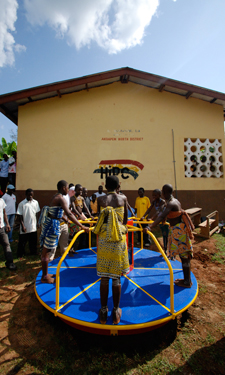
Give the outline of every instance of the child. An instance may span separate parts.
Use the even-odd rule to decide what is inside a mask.
[[[28,240],[29,244],[30,255],[37,255],[37,214],[40,210],[38,201],[34,199],[34,193],[33,189],[27,189],[25,193],[26,198],[21,202],[20,201],[17,211],[18,216],[19,214],[20,222],[20,231],[18,247],[17,254],[18,257],[22,257],[25,253],[25,246]]]
[[[91,213],[93,216],[97,216],[98,212],[97,199],[96,194],[92,194],[92,200],[90,201],[90,205]]]
[[[12,185],[8,185],[7,188],[7,193],[4,194],[2,198],[5,201],[6,205],[5,212],[6,212],[9,223],[11,229],[8,233],[9,243],[13,242],[12,234],[13,230],[14,223],[16,211],[16,197],[13,193],[15,189],[16,188]]]
[[[191,240],[193,236],[192,232],[194,228],[193,224],[191,220],[184,210],[182,210],[181,203],[176,199],[172,196],[173,190],[171,185],[167,184],[163,186],[162,191],[167,204],[165,209],[149,227],[144,230],[150,230],[166,218],[166,216],[170,224],[169,236],[168,240],[168,244],[170,256],[172,258],[179,254],[181,260],[183,269],[184,279],[175,279],[175,285],[182,287],[191,288],[192,284],[191,279],[191,266],[190,262],[193,256]]]
[[[82,195],[83,189],[81,185],[80,184],[76,184],[75,189],[75,193],[74,197],[71,197],[71,207],[72,205],[74,211],[76,212],[77,211],[81,220],[86,220],[86,216],[84,215],[82,211],[83,209],[84,208],[90,218],[94,219],[86,205],[86,204]],[[85,232],[79,236],[79,242],[78,249],[83,249],[88,247],[88,237]]]
[[[127,227],[126,229],[127,219],[127,199],[124,195],[120,195],[115,192],[119,184],[118,176],[110,176],[106,178],[106,183],[107,195],[98,197],[98,206],[101,210],[98,220],[93,232],[98,235],[97,267],[97,275],[101,277],[100,290],[101,308],[99,312],[100,321],[101,325],[106,323],[108,315],[108,308],[107,304],[108,300],[109,284],[109,279],[112,278],[112,290],[114,307],[112,312],[113,324],[119,324],[121,318],[122,312],[121,308],[119,307],[121,294],[121,274],[126,274],[129,270],[129,265],[126,239]]]
[[[78,221],[69,209],[67,204],[63,196],[68,194],[69,189],[68,184],[65,180],[60,180],[57,185],[58,192],[54,195],[48,208],[47,214],[42,225],[42,229],[40,239],[40,244],[42,248],[43,246],[41,259],[42,263],[42,274],[41,283],[49,283],[51,284],[55,282],[55,278],[50,274],[48,274],[49,252],[57,247],[60,234],[60,219],[62,219],[64,212],[68,219],[70,220],[88,233],[90,228],[84,226],[80,223]]]
[[[128,201],[127,200],[128,212],[128,217],[132,216],[135,217],[135,212],[134,214],[133,209],[130,205]],[[124,195],[121,190],[121,185],[119,185],[116,191],[118,193],[116,194]]]
[[[150,202],[149,198],[144,195],[145,190],[141,187],[140,189],[139,187],[138,193],[139,197],[136,198],[135,205],[135,215],[136,213],[138,218],[142,218],[147,209],[150,207]],[[144,233],[143,237],[144,241],[144,245],[147,247],[150,246],[150,239],[148,235],[149,234]],[[140,245],[141,238],[141,234],[139,230],[138,233],[138,240],[137,245]],[[146,224],[141,224],[144,229],[147,225],[148,224]]]
[[[155,220],[163,210],[165,207],[165,199],[164,201],[161,197],[161,190],[159,189],[155,189],[152,194],[153,201],[152,201],[151,205],[145,213],[141,219],[142,219],[143,221],[146,216],[148,220],[149,215],[152,210],[153,206],[155,208],[156,212],[156,214],[149,220]],[[169,225],[163,223],[159,225],[162,232],[163,238],[164,250],[166,254],[167,248],[168,239],[169,229]]]
[[[15,264],[13,262],[13,257],[8,238],[7,234],[10,230],[10,226],[8,220],[5,210],[6,205],[5,201],[1,198],[0,199],[0,243],[3,247],[5,257],[6,261],[5,263],[6,267],[10,270],[16,270],[17,268]]]
[[[84,200],[85,203],[89,211],[91,212],[90,209],[90,198],[88,196],[88,191],[86,187],[83,187],[83,192],[82,192]],[[86,216],[87,214],[87,213],[85,209],[85,208],[84,206],[82,211]]]
[[[82,213],[82,209],[84,208],[88,215],[90,217],[93,219],[89,210],[87,207],[83,197],[82,194],[83,189],[81,185],[79,184],[78,183],[75,187],[75,195],[71,197],[70,201],[71,203],[72,210],[75,214],[78,213],[78,217],[82,220],[86,220],[86,216]]]
[[[98,188],[98,191],[95,193],[96,197],[96,198],[101,197],[105,195],[106,195],[103,191],[103,187],[101,184]]]

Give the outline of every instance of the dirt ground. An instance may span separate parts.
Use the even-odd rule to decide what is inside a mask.
[[[212,261],[212,257],[217,253],[217,240],[218,234],[207,240],[193,241],[194,257],[192,261],[192,271],[196,276],[199,286],[199,294],[194,304],[182,315],[174,321],[159,329],[145,334],[126,337],[105,337],[89,334],[70,328],[49,312],[37,301],[34,291],[34,280],[40,269],[40,261],[38,257],[27,257],[17,261],[18,271],[11,274],[6,268],[0,270],[2,277],[0,283],[0,374],[10,375],[17,374],[150,374],[225,374],[225,264]]]

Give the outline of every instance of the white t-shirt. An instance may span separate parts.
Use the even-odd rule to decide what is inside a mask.
[[[63,195],[64,200],[67,202],[68,207],[69,209],[70,203],[70,197],[68,193],[67,195]],[[67,216],[64,211],[64,217],[67,218]]]
[[[12,157],[9,158],[9,163],[10,164],[15,163],[14,164],[10,166],[9,164],[9,166],[8,171],[8,173],[16,173],[16,166],[15,159]]]
[[[4,221],[3,209],[6,207],[5,201],[1,198],[0,199],[0,228],[3,228],[5,226]]]
[[[26,229],[26,233],[22,231],[22,227],[20,224],[20,234],[24,234],[33,232],[37,231],[37,222],[36,215],[40,210],[39,204],[37,200],[33,199],[29,202],[26,198],[21,202],[20,202],[17,210],[17,214],[23,216],[23,222]]]
[[[6,193],[2,196],[3,201],[4,200],[6,204],[6,206],[5,211],[7,215],[11,215],[16,213],[16,196],[14,194],[10,195]]]
[[[68,209],[70,205],[70,197],[68,193],[67,195],[63,195],[63,197],[67,203],[68,205]]]
[[[100,194],[99,192],[95,192],[97,193],[94,193],[96,196],[97,199],[100,195],[101,196],[107,195],[103,192]],[[90,200],[92,200],[92,197],[90,197]]]

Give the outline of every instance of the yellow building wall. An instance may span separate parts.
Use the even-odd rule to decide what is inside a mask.
[[[99,168],[99,163],[103,160],[112,160],[111,165],[116,165],[115,159],[128,159],[142,164],[144,169],[136,168],[135,164],[121,166],[136,170],[138,176],[135,180],[132,175],[124,173],[125,179],[118,175],[123,190],[136,190],[141,186],[149,190],[160,188],[166,183],[170,183],[175,187],[173,155],[172,128],[174,132],[175,159],[177,186],[177,190],[224,190],[224,178],[184,178],[184,138],[199,138],[222,139],[224,149],[223,107],[219,105],[207,103],[197,99],[191,98],[187,100],[181,96],[156,90],[132,83],[124,84],[117,82],[109,85],[83,91],[27,104],[19,108],[18,139],[17,190],[23,190],[30,187],[36,190],[55,190],[58,181],[64,179],[75,184],[79,183],[91,190],[96,190],[98,186],[104,182],[99,173],[92,173]],[[124,137],[128,140],[118,140]],[[105,140],[112,138],[116,140]]]

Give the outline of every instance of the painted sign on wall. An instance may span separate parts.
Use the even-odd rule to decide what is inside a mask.
[[[118,176],[119,175],[124,179],[129,179],[127,178],[133,177],[135,181],[136,180],[140,173],[142,169],[143,171],[144,165],[141,163],[133,160],[125,159],[121,159],[117,160],[102,160],[99,164],[99,168],[95,169],[93,173],[99,173],[101,179],[108,177],[106,176],[114,175]]]

